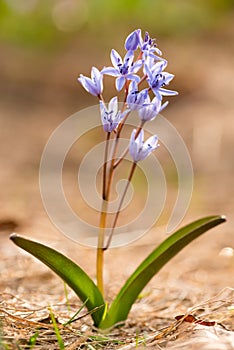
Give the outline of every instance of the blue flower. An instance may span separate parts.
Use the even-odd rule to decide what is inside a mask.
[[[136,74],[141,67],[142,66],[142,62],[143,61],[139,60],[134,63],[133,62],[134,56],[134,52],[132,51],[128,51],[125,56],[123,61],[122,59],[118,52],[113,49],[112,48],[111,55],[111,59],[113,66],[114,67],[104,67],[100,73],[105,74],[113,76],[117,78],[116,81],[116,87],[117,91],[120,91],[123,87],[125,83],[126,80],[132,80],[138,82],[140,81],[140,76],[139,78]]]
[[[135,163],[141,160],[143,160],[159,146],[158,142],[158,138],[156,135],[152,136],[146,141],[144,143],[144,132],[142,129],[137,137],[136,136],[136,130],[135,128],[132,132],[130,140],[129,148],[129,152]]]
[[[104,131],[107,132],[111,132],[117,128],[120,122],[125,116],[129,111],[130,110],[125,110],[122,114],[118,109],[118,101],[117,96],[111,99],[109,103],[108,107],[106,107],[103,101],[100,101],[100,108],[101,118],[103,126]]]
[[[154,119],[168,104],[168,101],[166,102],[162,105],[162,101],[157,98],[156,95],[150,102],[150,98],[148,95],[147,97],[144,104],[143,105],[138,111],[139,116],[142,121],[147,122],[145,121],[150,121]]]
[[[101,72],[95,67],[92,67],[91,74],[91,78],[87,77],[86,77],[81,74],[78,80],[82,85],[85,89],[87,91],[93,95],[95,96],[99,96],[102,94],[103,88],[103,76]]]
[[[156,46],[155,39],[150,38],[148,32],[145,32],[145,35],[143,40],[142,37],[141,30],[139,29],[137,30],[139,41],[139,45],[140,49],[143,54],[143,59],[145,59],[149,56],[152,58],[159,60],[161,60],[160,55],[161,57],[162,53]],[[155,56],[155,51],[158,54],[156,55]]]
[[[146,63],[144,67],[145,68],[145,72],[147,76],[147,81],[149,85],[156,97],[160,100],[162,99],[162,96],[171,96],[176,95],[179,93],[178,92],[170,90],[164,89],[163,86],[168,85],[170,81],[174,78],[174,75],[166,72],[163,72],[163,69],[166,67],[167,63],[164,59],[163,61],[158,62],[151,66],[151,67]]]
[[[129,86],[129,90],[126,101],[128,105],[128,107],[132,110],[136,110],[142,107],[148,95],[148,88],[145,89],[141,91],[138,90],[138,86],[136,82],[134,81],[132,81]]]

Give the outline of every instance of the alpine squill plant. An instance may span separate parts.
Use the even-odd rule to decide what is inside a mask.
[[[100,223],[97,243],[96,272],[97,285],[79,266],[63,255],[53,249],[15,234],[11,235],[13,242],[39,259],[61,277],[74,291],[89,310],[95,326],[101,329],[107,329],[119,324],[124,323],[133,304],[142,290],[156,273],[175,255],[193,240],[211,228],[225,221],[223,216],[211,216],[200,219],[180,229],[170,236],[156,248],[152,252],[136,269],[124,284],[120,291],[109,306],[105,300],[103,278],[104,255],[110,245],[127,191],[137,165],[153,152],[158,150],[159,143],[157,135],[153,135],[144,141],[144,123],[149,123],[167,106],[168,102],[163,102],[163,97],[177,95],[177,92],[165,88],[175,76],[165,71],[168,62],[161,58],[161,52],[157,47],[154,40],[146,33],[143,38],[140,28],[132,32],[125,41],[126,54],[122,58],[116,50],[112,49],[110,57],[113,65],[100,70],[93,66],[91,72],[91,78],[81,75],[78,80],[87,92],[99,99],[100,109],[100,118],[106,139],[103,165],[102,194],[102,208],[100,214]],[[127,181],[114,218],[109,235],[106,237],[107,215],[114,171],[118,168],[128,151],[132,159],[132,163]],[[121,157],[116,157],[117,151],[122,130],[132,110],[139,115],[139,126],[132,130],[128,148]],[[121,96],[115,96],[108,102],[103,99],[103,79],[105,75],[114,76],[116,91]],[[108,146],[111,139],[114,145],[110,151]],[[122,98],[123,104],[118,103],[118,98]],[[110,152],[112,156],[108,162]]]

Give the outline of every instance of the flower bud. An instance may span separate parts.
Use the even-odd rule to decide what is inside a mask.
[[[134,32],[130,33],[126,39],[125,43],[125,47],[127,51],[131,50],[134,51],[136,50],[139,44],[139,30],[135,30]]]

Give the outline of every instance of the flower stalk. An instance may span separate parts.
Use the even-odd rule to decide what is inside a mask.
[[[106,136],[106,140],[104,156],[103,174],[102,191],[102,206],[101,210],[99,227],[98,240],[97,248],[96,263],[96,267],[97,285],[103,296],[104,294],[103,271],[104,259],[104,249],[105,231],[107,214],[108,206],[108,197],[109,191],[107,192],[106,184],[107,176],[108,153],[109,147],[110,137],[111,133],[107,132]]]
[[[99,98],[101,120],[104,132],[106,132],[106,142],[104,154],[103,174],[102,183],[102,197],[97,244],[96,265],[97,285],[103,296],[104,294],[103,272],[104,262],[104,252],[110,247],[114,232],[121,212],[122,206],[130,184],[137,162],[143,160],[158,147],[158,139],[156,135],[153,135],[144,143],[144,124],[152,120],[167,106],[168,102],[162,103],[163,96],[176,95],[177,92],[163,88],[173,79],[174,75],[163,71],[167,65],[167,61],[161,57],[161,52],[157,47],[154,39],[151,39],[148,33],[143,37],[140,29],[137,29],[126,38],[125,45],[126,53],[122,58],[116,50],[112,49],[110,56],[112,67],[105,67],[101,70],[95,67],[91,68],[91,78],[81,75],[78,80],[87,92]],[[121,164],[128,152],[133,160],[132,166],[116,212],[110,232],[106,243],[106,235],[108,212],[108,204],[110,196],[114,171]],[[120,140],[120,136],[129,116],[132,111],[137,111],[140,123],[136,129],[132,131],[129,146],[118,158],[117,153]],[[103,78],[105,74],[114,77],[117,93],[124,89],[124,96],[121,108],[119,108],[118,97],[114,96],[107,105],[103,96]],[[148,86],[140,90],[140,86],[144,83]],[[109,150],[110,141],[113,141],[112,149]],[[135,54],[139,48],[138,55]]]
[[[104,297],[104,292],[103,273],[104,259],[104,255],[105,247],[104,249],[105,233],[106,224],[107,212],[107,205],[108,201],[104,200],[102,202],[102,207],[100,216],[100,220],[98,238],[97,250],[96,261],[96,267],[97,285],[99,290]]]
[[[122,206],[128,190],[130,184],[137,164],[136,162],[133,162],[130,172],[127,182],[127,183],[123,192],[119,205],[116,213],[115,216],[110,234],[107,241],[106,245],[104,249],[107,250],[109,247],[110,246],[114,231],[116,227],[117,222],[121,211]]]

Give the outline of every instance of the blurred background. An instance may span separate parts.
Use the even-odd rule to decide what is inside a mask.
[[[124,54],[123,43],[127,35],[133,30],[139,28],[150,33],[151,37],[155,37],[164,57],[169,60],[168,71],[175,74],[175,78],[169,88],[179,91],[179,97],[170,98],[170,105],[163,114],[177,129],[185,141],[190,153],[194,167],[195,179],[193,198],[184,222],[206,215],[215,214],[226,214],[229,222],[218,229],[221,237],[216,253],[228,246],[233,260],[233,223],[234,201],[233,183],[234,161],[233,157],[234,113],[234,0],[112,0],[0,0],[0,127],[1,133],[0,146],[1,158],[0,179],[1,183],[0,212],[0,222],[2,231],[12,231],[13,229],[50,240],[48,232],[62,238],[50,222],[42,205],[39,191],[38,178],[40,158],[45,144],[53,130],[66,118],[77,111],[96,102],[94,98],[85,92],[77,82],[79,74],[89,75],[92,64],[100,68],[110,63],[109,55],[112,47]]]

